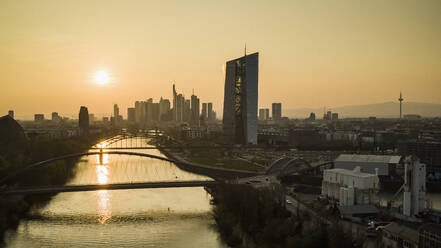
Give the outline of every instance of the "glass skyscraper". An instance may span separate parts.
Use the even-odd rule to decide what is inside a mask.
[[[258,84],[258,53],[254,53],[226,62],[226,69],[225,87],[224,98],[223,125],[224,134],[230,138],[231,142],[238,144],[257,144],[257,128]]]

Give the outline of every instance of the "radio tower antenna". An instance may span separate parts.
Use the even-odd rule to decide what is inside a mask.
[[[244,54],[246,57],[246,42],[245,45],[244,50]]]
[[[402,119],[402,104],[403,100],[404,100],[402,96],[402,92],[400,90],[400,96],[398,100],[399,100],[400,104],[400,119]]]

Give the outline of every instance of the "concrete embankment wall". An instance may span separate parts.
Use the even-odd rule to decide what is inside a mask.
[[[208,166],[204,165],[200,165],[183,160],[180,156],[175,155],[171,152],[166,149],[158,149],[169,158],[178,161],[183,162],[176,165],[181,169],[190,172],[207,176],[214,179],[219,179],[221,180],[255,176],[261,173],[237,170],[225,169]]]

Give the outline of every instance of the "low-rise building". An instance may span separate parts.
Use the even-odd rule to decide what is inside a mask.
[[[377,204],[379,201],[377,194],[379,189],[379,179],[377,175],[361,172],[359,166],[353,170],[349,170],[337,168],[324,170],[322,185],[322,194],[330,199],[338,201],[341,206],[362,205]]]

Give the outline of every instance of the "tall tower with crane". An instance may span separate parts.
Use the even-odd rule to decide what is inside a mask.
[[[404,99],[403,100],[402,94],[400,91],[400,96],[398,100],[399,100],[400,104],[400,119],[402,119],[402,103]]]

